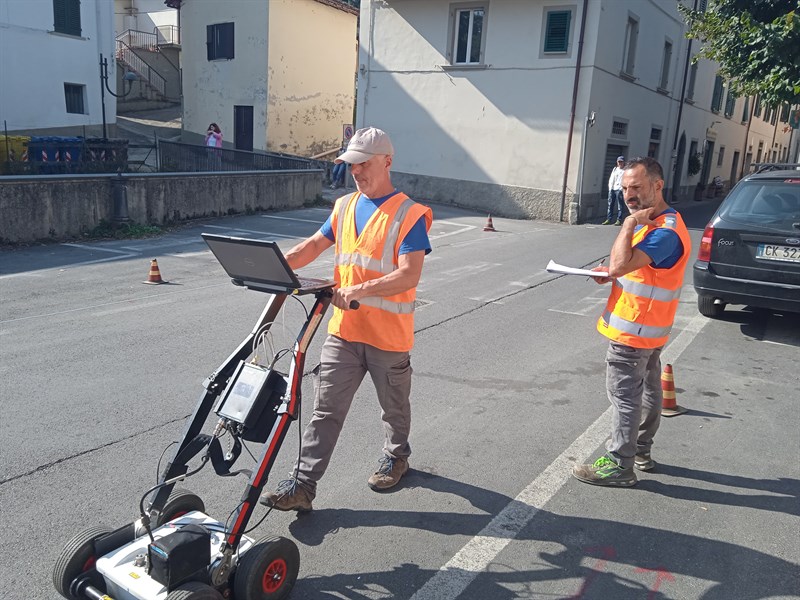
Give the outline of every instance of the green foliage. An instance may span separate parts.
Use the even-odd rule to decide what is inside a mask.
[[[760,95],[764,104],[775,105],[786,102],[795,103],[800,102],[800,0],[709,0],[706,12],[695,11],[679,3],[678,8],[689,26],[687,37],[699,40],[702,46],[695,58],[706,58],[720,63],[720,74],[731,82],[732,88],[737,95]]]
[[[162,233],[162,228],[151,225],[144,225],[136,223],[126,223],[116,224],[103,220],[92,230],[84,234],[85,237],[96,239],[130,239],[150,237]]]

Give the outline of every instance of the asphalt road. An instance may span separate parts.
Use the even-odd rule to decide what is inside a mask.
[[[413,392],[412,469],[394,493],[375,494],[365,485],[380,456],[382,432],[372,384],[366,380],[358,394],[310,515],[272,513],[251,536],[284,535],[297,541],[301,557],[300,577],[290,598],[423,599],[784,599],[800,597],[800,457],[798,373],[800,317],[733,307],[717,322],[698,315],[689,273],[674,332],[663,358],[673,364],[679,403],[690,412],[663,422],[653,452],[659,466],[631,489],[605,489],[585,485],[569,477],[572,463],[596,458],[609,431],[609,411],[604,389],[605,339],[594,330],[608,290],[580,277],[550,275],[543,270],[550,258],[570,266],[591,266],[607,255],[617,228],[494,219],[495,232],[484,232],[485,215],[435,205],[432,245],[419,289]],[[136,519],[139,497],[155,482],[158,460],[200,398],[201,384],[250,331],[268,297],[233,286],[198,235],[203,231],[277,240],[284,249],[315,230],[327,215],[323,208],[212,220],[156,239],[49,245],[0,251],[0,449],[0,541],[6,553],[0,567],[4,598],[55,598],[50,577],[63,543],[79,531],[98,524],[117,527]],[[245,479],[220,479],[208,468],[183,485],[203,496],[209,514],[224,521],[241,496]],[[291,301],[273,331],[276,348],[288,346],[303,318],[301,306]],[[691,228],[695,247],[714,203],[678,204]],[[283,478],[296,455],[298,426],[292,426],[268,486]],[[145,286],[150,258],[157,258],[166,286]],[[303,274],[326,277],[332,270],[331,255],[326,255]],[[313,387],[306,377],[301,425],[310,413]],[[323,336],[320,332],[310,350],[307,371],[315,366]]]

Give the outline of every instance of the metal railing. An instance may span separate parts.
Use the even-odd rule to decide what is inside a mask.
[[[165,44],[180,45],[180,28],[174,25],[162,25],[154,28],[154,34],[157,35],[159,44]]]
[[[159,140],[158,145],[160,171],[165,172],[237,171],[258,170],[293,170],[316,169],[327,171],[330,163],[295,156],[273,153],[252,152],[222,148],[215,148],[206,146]]]
[[[126,64],[154,89],[164,97],[166,97],[166,79],[154,69],[125,42],[118,39],[116,42],[116,58]]]
[[[154,32],[148,32],[130,29],[116,36],[116,40],[124,43],[133,48],[141,48],[153,51],[158,51],[158,35]]]

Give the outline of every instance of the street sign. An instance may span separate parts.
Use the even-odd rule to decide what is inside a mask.
[[[354,133],[354,129],[352,124],[343,124],[343,140],[346,144],[351,139]]]

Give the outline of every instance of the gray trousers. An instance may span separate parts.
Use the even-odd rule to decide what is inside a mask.
[[[385,434],[384,453],[388,456],[396,458],[408,457],[411,452],[409,440],[411,418],[410,397],[412,368],[409,353],[384,351],[368,344],[349,342],[335,336],[329,335],[323,345],[319,369],[315,373],[315,399],[313,415],[303,435],[300,456],[295,469],[298,481],[306,487],[312,494],[316,494],[316,485],[326,471],[354,396],[366,373],[370,375],[377,392]]]
[[[635,348],[610,341],[606,357],[607,367],[606,381],[608,398],[613,407],[612,424],[612,435],[606,446],[608,451],[623,468],[633,467],[635,453],[649,452],[660,423],[662,403],[660,348],[652,349]]]

